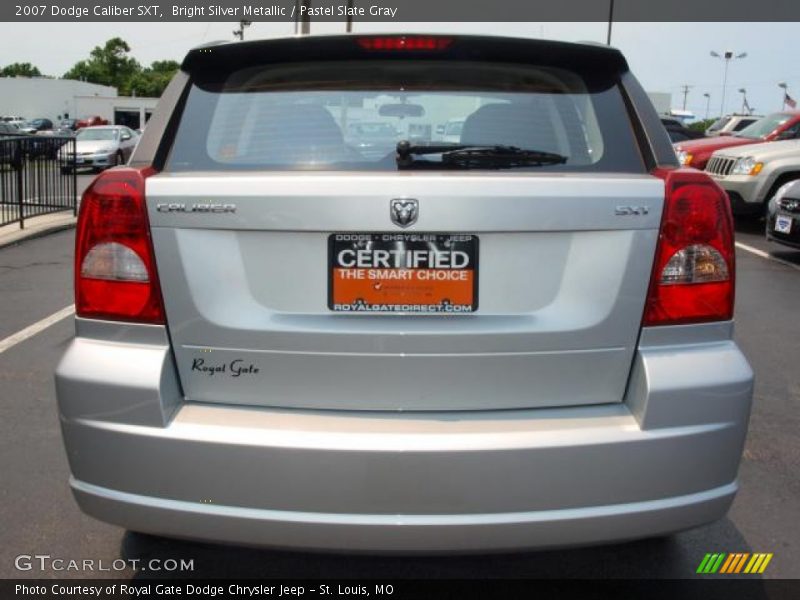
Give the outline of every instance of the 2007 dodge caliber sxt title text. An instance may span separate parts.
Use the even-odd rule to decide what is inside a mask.
[[[618,51],[598,46],[479,36],[387,35],[306,37],[209,46],[191,51],[163,96],[128,166],[105,171],[85,191],[79,215],[75,256],[76,332],[56,372],[57,394],[74,495],[85,513],[139,532],[267,546],[388,552],[487,551],[572,545],[657,536],[722,518],[734,498],[752,395],[753,372],[732,338],[735,265],[730,207],[723,191],[703,172],[681,169],[655,111]]]

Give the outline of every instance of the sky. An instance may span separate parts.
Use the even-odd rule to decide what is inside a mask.
[[[740,111],[742,106],[741,88],[746,89],[748,103],[760,115],[781,109],[782,92],[778,82],[788,83],[790,95],[800,102],[800,23],[613,23],[611,43],[624,53],[633,72],[647,91],[672,93],[672,108],[683,108],[683,85],[690,85],[685,108],[705,118],[707,102],[704,93],[710,93],[709,116],[719,116],[722,100],[724,61],[710,56],[710,51],[747,53],[747,58],[730,61],[725,98],[725,112]],[[188,49],[205,42],[233,39],[232,32],[239,24],[235,22],[210,23],[198,22],[170,23],[19,23],[1,22],[0,27],[0,66],[14,62],[31,62],[47,75],[61,75],[76,62],[87,57],[92,48],[115,36],[124,38],[131,47],[133,56],[143,64],[166,59],[181,60]],[[517,23],[491,23],[491,34],[573,41],[606,42],[607,23]],[[440,32],[487,33],[487,23],[356,23],[353,32]],[[257,39],[294,34],[294,24],[255,22],[245,32],[245,39]],[[311,23],[311,33],[344,33],[344,23]]]

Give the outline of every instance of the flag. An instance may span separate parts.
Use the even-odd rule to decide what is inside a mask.
[[[797,102],[790,96],[789,96],[788,92],[785,92],[784,101],[784,103],[792,109],[795,109],[797,106]]]

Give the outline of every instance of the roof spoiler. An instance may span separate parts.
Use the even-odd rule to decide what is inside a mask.
[[[357,60],[371,58],[386,60],[399,59],[422,59],[478,61],[531,64],[566,68],[584,72],[595,70],[623,73],[628,71],[628,65],[618,49],[592,44],[581,44],[522,38],[443,34],[410,34],[381,34],[308,36],[239,42],[199,47],[191,50],[184,59],[182,69],[190,74],[209,72],[228,72],[252,66],[292,62]],[[447,44],[425,43],[412,43],[421,40],[446,40]],[[391,42],[382,44],[363,43],[371,39]]]

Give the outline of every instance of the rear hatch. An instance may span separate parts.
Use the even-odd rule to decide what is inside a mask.
[[[148,211],[171,339],[185,396],[194,401],[295,408],[366,410],[474,410],[566,406],[621,402],[638,337],[657,237],[664,192],[663,182],[646,173],[618,82],[624,64],[617,54],[589,47],[586,62],[558,45],[521,62],[468,53],[471,40],[458,38],[417,52],[379,50],[357,38],[341,38],[341,44],[360,45],[348,60],[311,61],[286,53],[253,52],[230,69],[191,54],[185,65],[192,79],[162,171],[147,180]],[[382,123],[398,134],[380,150],[373,137],[359,146],[357,122]],[[447,121],[465,119],[458,142],[439,138]]]

